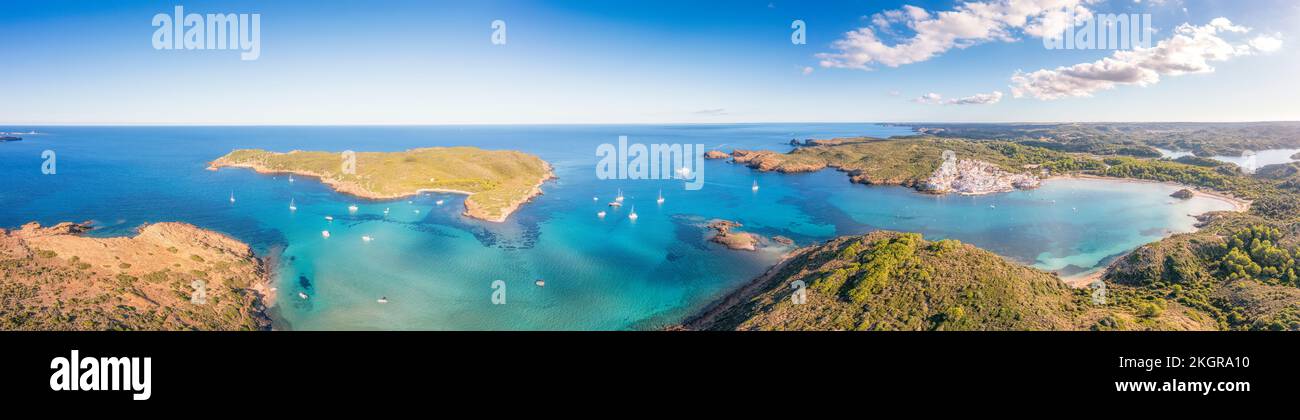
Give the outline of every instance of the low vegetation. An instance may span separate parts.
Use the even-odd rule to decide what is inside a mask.
[[[253,149],[236,150],[211,162],[212,168],[229,167],[245,167],[266,173],[290,173],[314,177],[344,193],[372,199],[390,199],[414,195],[423,190],[437,190],[464,193],[470,195],[465,201],[466,215],[492,221],[502,221],[521,204],[540,193],[539,185],[553,177],[550,165],[535,156],[515,151],[492,151],[471,147],[434,147],[395,152],[361,152],[355,154],[355,165],[345,166],[344,154],[315,151],[297,151],[282,153]]]
[[[247,246],[225,236],[178,223],[161,223],[144,227],[134,238],[91,238],[77,235],[84,227],[68,223],[46,228],[31,224],[12,232],[0,231],[0,330],[268,330],[271,322],[264,313],[269,295],[265,269]],[[183,257],[168,249],[184,250]]]

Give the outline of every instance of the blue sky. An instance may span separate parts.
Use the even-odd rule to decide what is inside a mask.
[[[796,1],[457,1],[348,1],[28,2],[0,1],[0,56],[0,124],[380,124],[840,122],[975,121],[1229,121],[1300,120],[1300,83],[1293,78],[1300,66],[1293,28],[1300,28],[1300,3],[1284,0],[1222,1],[1166,0]],[[1099,50],[1048,50],[1034,25],[1054,21],[1050,12],[1063,7],[1095,13],[1151,13],[1155,42],[1170,41],[1145,54]],[[154,14],[170,14],[176,4],[190,13],[260,13],[260,57],[241,61],[238,51],[158,50],[152,46]],[[805,21],[807,44],[791,43],[793,20]],[[506,44],[492,44],[493,20],[506,22]],[[985,13],[990,9],[1030,13],[1024,22]],[[993,35],[971,36],[971,31],[992,31]]]

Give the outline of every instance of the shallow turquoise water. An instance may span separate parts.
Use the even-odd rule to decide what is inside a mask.
[[[790,138],[907,134],[907,129],[859,124],[757,124],[685,126],[252,127],[34,127],[43,134],[0,145],[0,178],[11,180],[0,187],[0,226],[14,227],[26,222],[95,221],[98,235],[125,235],[144,222],[183,221],[231,235],[250,244],[263,255],[279,255],[278,327],[297,329],[638,329],[670,324],[767,269],[786,249],[772,248],[754,252],[729,251],[707,242],[702,224],[713,217],[741,221],[750,232],[791,237],[800,245],[875,229],[918,231],[930,238],[957,238],[997,252],[1014,260],[1067,274],[1089,270],[1143,243],[1193,228],[1191,214],[1230,208],[1226,203],[1207,199],[1175,200],[1167,196],[1177,188],[1167,185],[1084,180],[1052,180],[1037,190],[976,197],[923,195],[900,187],[870,187],[848,183],[846,175],[832,171],[795,175],[764,173],[719,161],[706,162],[704,189],[686,192],[680,182],[597,180],[595,146],[615,142],[620,134],[642,143],[699,143],[727,150],[738,147],[786,150]],[[367,201],[338,194],[315,181],[255,174],[245,170],[205,171],[206,162],[235,148],[383,151],[435,145],[466,145],[531,152],[552,163],[559,178],[544,185],[545,193],[500,224],[462,218],[462,196],[429,193],[409,200]],[[621,187],[628,205],[602,219],[595,217]],[[42,175],[40,153],[47,149],[57,152],[57,175]],[[505,304],[493,305],[494,280],[505,283]],[[640,218],[634,222],[625,217],[633,204]],[[654,201],[661,188],[667,201],[661,206]],[[28,130],[32,127],[1,127],[0,131]],[[299,211],[288,210],[292,198]]]

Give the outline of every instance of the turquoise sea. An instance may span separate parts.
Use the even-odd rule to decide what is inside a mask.
[[[833,171],[794,175],[763,173],[720,161],[706,162],[704,189],[685,191],[680,181],[602,180],[595,178],[596,147],[626,134],[633,143],[700,143],[711,149],[758,148],[786,151],[790,139],[864,135],[885,137],[910,133],[908,128],[865,124],[740,124],[736,125],[270,127],[0,127],[0,131],[39,131],[18,142],[0,143],[0,227],[13,228],[27,222],[93,221],[99,236],[129,235],[146,222],[179,221],[226,233],[253,246],[260,255],[277,256],[279,299],[274,309],[277,328],[303,330],[342,329],[426,330],[433,329],[649,329],[671,324],[764,271],[790,248],[768,248],[755,252],[731,251],[707,242],[703,223],[715,217],[739,221],[750,232],[790,237],[800,246],[842,235],[885,229],[923,232],[929,239],[956,238],[996,252],[1013,260],[1068,275],[1089,271],[1144,243],[1193,229],[1193,214],[1232,207],[1224,202],[1202,198],[1183,201],[1168,197],[1177,187],[1159,184],[1089,180],[1052,180],[1036,190],[975,197],[922,195],[901,187],[871,187],[849,183],[846,175]],[[462,196],[429,193],[403,200],[369,201],[338,194],[314,180],[255,174],[247,170],[206,171],[207,162],[236,148],[385,151],[440,145],[471,145],[491,149],[515,149],[535,154],[553,164],[558,178],[542,186],[545,193],[500,224],[461,217]],[[595,216],[621,187],[628,204],[602,219]],[[41,174],[44,150],[56,152],[56,174]],[[493,281],[505,283],[505,304],[493,304]],[[634,222],[625,217],[633,204],[640,217]],[[654,200],[661,189],[666,201],[658,206]],[[292,199],[299,211],[288,211]]]

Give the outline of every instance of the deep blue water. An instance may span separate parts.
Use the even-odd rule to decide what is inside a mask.
[[[764,271],[787,249],[773,247],[755,252],[729,251],[707,242],[702,224],[713,217],[741,221],[750,232],[791,237],[800,245],[875,229],[918,231],[930,238],[954,237],[997,252],[1011,259],[1067,274],[1096,268],[1114,256],[1174,232],[1192,230],[1191,214],[1228,208],[1226,203],[1205,199],[1178,201],[1168,198],[1172,185],[1055,179],[1037,190],[977,197],[920,195],[904,188],[858,186],[836,171],[794,175],[762,173],[720,161],[706,162],[704,189],[686,192],[679,181],[600,180],[595,177],[596,146],[624,136],[641,143],[700,143],[711,149],[760,148],[785,151],[789,139],[863,135],[884,137],[909,133],[906,128],[859,124],[752,124],[738,125],[310,127],[0,127],[0,131],[40,131],[19,142],[0,143],[0,227],[15,227],[27,222],[93,221],[100,236],[128,235],[146,222],[181,221],[228,234],[252,245],[261,255],[279,255],[277,327],[289,329],[621,329],[652,328],[673,322]],[[543,185],[544,194],[500,224],[461,217],[462,196],[429,193],[409,200],[366,201],[339,194],[308,178],[295,181],[238,169],[206,171],[207,162],[236,148],[384,151],[443,145],[471,145],[489,149],[514,149],[536,154],[554,166],[558,179]],[[602,219],[595,217],[621,187],[628,205]],[[41,174],[43,150],[56,152],[57,174]],[[505,305],[492,304],[495,280],[505,282]],[[634,222],[625,217],[633,204],[640,218]],[[656,206],[655,199],[661,189],[667,202]],[[287,210],[291,198],[300,210]]]

